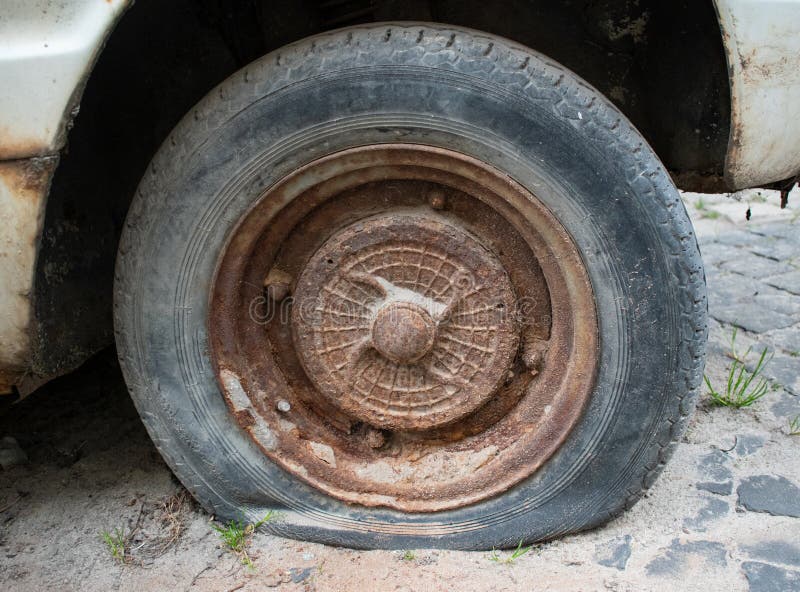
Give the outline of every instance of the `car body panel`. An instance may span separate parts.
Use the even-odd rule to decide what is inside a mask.
[[[729,65],[731,88],[731,131],[725,166],[725,179],[730,188],[737,189],[775,182],[800,174],[800,36],[797,31],[797,24],[800,20],[800,0],[716,0],[718,13]]]
[[[76,0],[64,1],[42,0],[4,0],[0,18],[0,112],[0,161],[55,153],[64,145],[67,129],[85,81],[109,31],[127,5],[128,0]]]
[[[33,287],[33,272],[43,219],[44,203],[50,182],[58,160],[58,156],[52,156],[6,162],[0,162],[0,213],[6,228],[0,237],[0,388],[15,384],[24,373],[27,366],[30,343],[29,327],[32,315],[31,298]]]
[[[125,0],[4,0],[0,16],[0,216],[6,229],[0,240],[0,392],[7,391],[25,375],[30,355],[35,267],[48,192],[60,150],[65,146],[67,130],[76,111],[85,82],[109,32],[129,2]]]

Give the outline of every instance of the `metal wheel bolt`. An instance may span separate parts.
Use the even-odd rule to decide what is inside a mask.
[[[383,432],[379,430],[370,427],[367,431],[366,437],[367,443],[371,448],[376,449],[380,448],[386,443],[386,438]]]
[[[291,290],[291,284],[293,280],[291,275],[274,267],[268,274],[263,283],[267,297],[276,302],[281,301],[287,297]]]
[[[444,195],[440,190],[434,190],[429,193],[428,200],[429,204],[432,208],[436,210],[440,210],[444,208],[446,203],[446,199]]]

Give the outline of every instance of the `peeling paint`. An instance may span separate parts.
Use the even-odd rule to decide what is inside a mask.
[[[260,444],[264,448],[268,450],[275,450],[278,444],[275,435],[261,418],[258,418],[253,426],[248,429],[252,435]],[[335,466],[335,461],[332,465]]]
[[[228,399],[235,411],[249,410],[251,406],[250,401],[241,384],[239,377],[234,372],[224,369],[219,372],[222,384]]]
[[[62,148],[84,84],[106,37],[117,20],[131,2],[88,2],[81,0],[54,2],[50,0],[6,0],[0,13],[0,37],[3,41],[0,51],[0,108],[0,161],[55,154]]]
[[[0,305],[0,390],[7,390],[8,383],[13,384],[23,375],[28,364],[31,340],[30,325],[33,313],[32,298],[35,264],[44,212],[44,205],[53,173],[58,161],[57,156],[5,162],[0,162],[0,218],[4,224],[4,231],[0,236]]]
[[[274,450],[278,444],[276,436],[263,419],[251,406],[251,402],[244,389],[238,376],[233,372],[223,368],[219,373],[225,396],[232,410],[238,425],[247,430],[261,447],[267,450]]]
[[[800,103],[797,98],[800,94],[800,38],[796,30],[800,15],[800,0],[716,0],[723,40],[726,50],[731,81],[731,131],[725,165],[725,181],[731,189],[740,189],[780,181],[797,175],[800,170]]]
[[[308,446],[313,454],[319,459],[335,468],[336,466],[336,460],[334,451],[332,447],[326,444],[317,442],[309,442]]]
[[[48,191],[58,159],[58,152],[63,147],[87,77],[108,33],[130,2],[99,2],[36,0],[6,0],[0,13],[0,81],[0,193],[0,218],[5,224],[0,242],[0,393],[23,380],[31,363],[33,308],[33,287],[36,260]]]
[[[414,463],[407,465],[390,464],[384,461],[379,461],[357,465],[353,469],[354,473],[362,479],[368,478],[380,483],[396,483],[400,482],[415,483],[423,483],[427,480],[434,479],[445,480],[449,478],[456,479],[465,471],[471,472],[477,470],[493,460],[498,455],[498,447],[493,445],[477,450],[467,449],[446,454],[436,451],[420,457]]]

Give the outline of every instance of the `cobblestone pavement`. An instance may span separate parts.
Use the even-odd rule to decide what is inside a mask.
[[[23,450],[31,462],[0,472],[0,590],[262,590],[268,586],[286,590],[628,590],[777,591],[800,589],[800,436],[790,436],[790,421],[800,414],[800,212],[800,192],[795,191],[788,210],[778,210],[774,193],[766,202],[756,190],[738,197],[685,195],[707,265],[711,320],[707,376],[712,387],[723,392],[734,352],[752,369],[765,347],[771,357],[762,374],[770,381],[766,396],[741,410],[711,406],[706,391],[685,437],[667,468],[644,499],[626,514],[603,528],[535,547],[514,562],[506,562],[509,553],[470,553],[432,550],[360,552],[301,543],[257,533],[249,550],[255,569],[243,567],[238,558],[221,547],[207,516],[190,501],[151,445],[126,394],[112,351],[95,358],[82,370],[50,384],[0,418],[0,460],[11,462]],[[125,564],[114,559],[100,533],[118,530],[126,540]]]

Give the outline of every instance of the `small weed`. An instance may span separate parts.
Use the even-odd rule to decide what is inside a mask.
[[[416,560],[416,555],[414,551],[412,550],[405,550],[401,560],[410,562]]]
[[[254,565],[247,552],[247,547],[254,531],[264,524],[275,518],[275,511],[270,511],[262,519],[255,523],[245,524],[244,520],[239,521],[235,520],[229,521],[227,526],[220,526],[212,523],[212,527],[218,534],[223,543],[240,558],[241,562],[249,568],[254,570]]]
[[[712,219],[716,219],[720,217],[720,213],[714,210],[710,210],[707,205],[702,198],[698,198],[697,202],[695,204],[696,208],[700,214],[701,218]]]
[[[758,361],[752,372],[747,370],[745,366],[745,360],[750,353],[752,348],[748,348],[746,352],[742,355],[737,354],[735,347],[736,330],[734,330],[731,342],[731,352],[730,356],[732,360],[724,393],[717,391],[712,385],[707,375],[703,376],[713,403],[717,405],[738,408],[750,406],[756,401],[766,395],[769,389],[769,383],[761,374],[773,355],[767,356],[768,352],[766,348],[762,351]]]
[[[101,531],[101,538],[106,544],[113,558],[122,563],[126,562],[125,561],[126,544],[127,540],[123,529],[115,528],[113,532],[105,531]]]
[[[738,333],[738,327],[733,327],[729,347],[730,345],[730,352],[725,355],[731,359],[737,361],[744,364],[744,359],[749,353],[751,348],[748,349],[743,356],[739,355],[736,350],[736,340]]]
[[[788,430],[788,434],[791,436],[800,436],[800,415],[798,415],[789,421]]]
[[[532,545],[530,545],[523,547],[523,541],[520,540],[516,548],[506,557],[502,557],[496,549],[493,549],[488,558],[491,561],[508,565],[513,564],[518,559],[527,553],[532,549]]]
[[[800,357],[800,351],[790,351],[788,355],[795,358]]]

